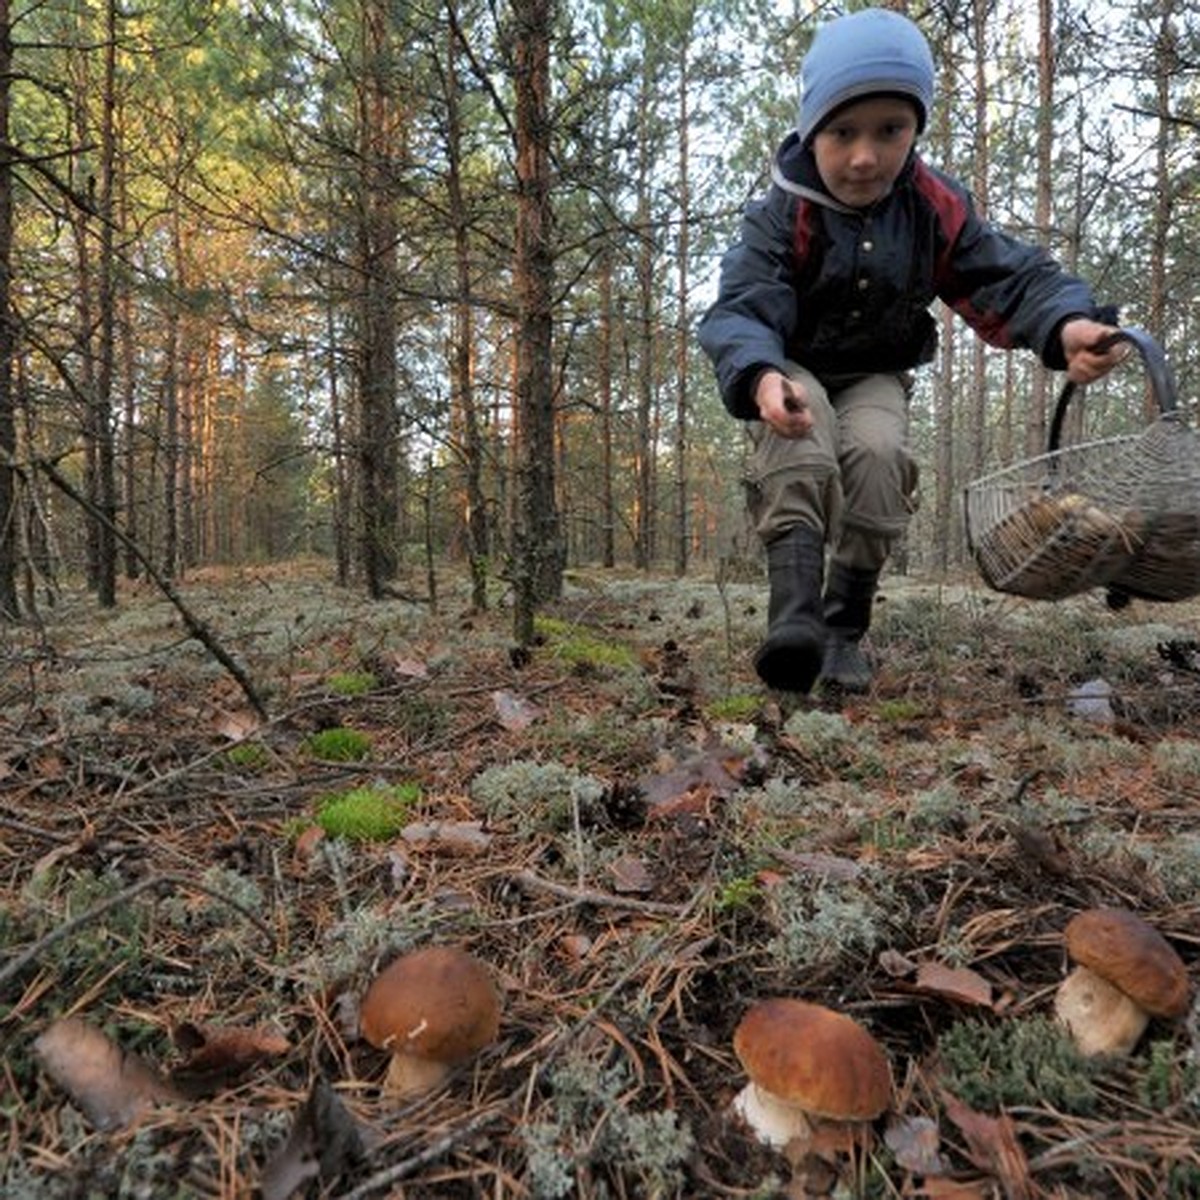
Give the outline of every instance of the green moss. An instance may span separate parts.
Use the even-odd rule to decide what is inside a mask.
[[[395,836],[407,822],[413,806],[420,798],[419,785],[405,784],[397,787],[387,788],[364,787],[327,797],[318,807],[317,822],[331,836],[345,838],[352,841],[383,841]]]
[[[1099,1065],[1080,1054],[1063,1028],[1048,1017],[1031,1018],[990,1023],[980,1020],[965,1020],[952,1025],[937,1041],[944,1082],[948,1090],[976,1109],[994,1112],[1006,1107],[1047,1105],[1063,1112],[1084,1115],[1093,1111],[1098,1100],[1094,1077]]]
[[[337,695],[349,697],[366,695],[377,687],[378,681],[373,674],[366,672],[339,672],[328,676],[327,685],[330,691]]]
[[[319,731],[308,738],[305,744],[307,751],[315,757],[324,761],[339,762],[360,761],[368,756],[371,748],[371,740],[368,735],[359,731],[341,727],[336,727]]]
[[[714,898],[714,906],[717,911],[723,913],[738,911],[749,907],[754,903],[760,892],[760,885],[753,876],[741,876],[728,880],[719,887]]]
[[[744,721],[756,716],[761,705],[761,697],[747,693],[739,693],[715,699],[708,704],[706,711],[712,719],[720,721]]]
[[[245,742],[230,748],[226,753],[225,758],[231,766],[239,769],[256,771],[264,768],[269,764],[270,756],[265,746],[255,742]]]
[[[915,719],[922,715],[923,709],[921,704],[911,698],[903,697],[881,699],[876,708],[876,713],[880,721],[887,723],[898,723]]]
[[[535,632],[542,638],[554,656],[572,665],[590,668],[625,669],[635,668],[639,665],[636,654],[628,645],[600,638],[580,626],[540,615],[535,622]]]
[[[1200,1082],[1200,1074],[1195,1065],[1182,1060],[1173,1042],[1169,1040],[1154,1040],[1150,1045],[1144,1071],[1136,1081],[1139,1099],[1143,1105],[1156,1111],[1163,1111],[1180,1102],[1185,1096],[1194,1093]]]

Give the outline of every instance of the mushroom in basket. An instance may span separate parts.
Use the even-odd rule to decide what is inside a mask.
[[[1008,519],[1026,521],[1037,536],[1047,540],[1060,533],[1069,533],[1083,540],[1102,542],[1116,536],[1128,547],[1132,531],[1126,524],[1113,516],[1087,497],[1077,492],[1063,492],[1040,496],[1028,502]]]

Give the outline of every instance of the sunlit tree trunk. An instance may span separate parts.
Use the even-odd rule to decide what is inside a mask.
[[[331,285],[325,306],[326,348],[326,374],[332,442],[331,451],[333,477],[332,486],[332,525],[336,580],[341,587],[349,585],[352,556],[352,492],[346,436],[346,426],[340,366],[340,337],[333,289]],[[330,277],[336,268],[330,268]]]
[[[98,198],[99,254],[97,266],[98,333],[97,364],[94,399],[95,415],[93,430],[96,441],[96,491],[93,498],[101,518],[97,530],[96,588],[98,601],[104,608],[116,605],[117,545],[116,531],[117,507],[116,450],[114,399],[116,331],[116,307],[114,237],[116,156],[115,127],[116,53],[119,11],[115,0],[109,0],[106,9]]]

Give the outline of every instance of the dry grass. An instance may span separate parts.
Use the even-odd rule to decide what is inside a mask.
[[[795,995],[849,1011],[885,1043],[897,1084],[894,1108],[867,1150],[838,1156],[839,1195],[955,1195],[1186,1197],[1200,1195],[1200,1038],[1195,1019],[1156,1023],[1131,1061],[1016,1077],[1011,1049],[988,1061],[985,1046],[1047,1016],[1064,966],[1060,932],[1074,912],[1097,904],[1134,908],[1168,936],[1194,972],[1200,941],[1200,658],[1191,658],[1200,609],[1184,604],[1107,612],[1097,597],[1049,607],[957,589],[889,582],[872,644],[882,668],[871,695],[783,706],[760,692],[747,666],[766,608],[760,588],[575,574],[531,663],[513,666],[505,611],[466,615],[446,579],[438,614],[410,602],[370,606],[305,570],[193,580],[184,593],[255,679],[271,718],[256,724],[234,682],[186,640],[170,608],[150,593],[127,596],[112,615],[72,598],[38,630],[8,631],[0,680],[0,1137],[0,1190],[7,1196],[249,1196],[299,1120],[315,1121],[317,1146],[350,1132],[303,1195],[438,1197],[739,1197],[807,1194],[787,1158],[753,1144],[726,1111],[743,1080],[730,1037],[747,1005],[769,994]],[[384,1057],[356,1036],[356,1000],[379,965],[413,945],[460,943],[491,964],[506,997],[501,1041],[435,1094],[401,1109],[380,1094]],[[291,1049],[115,1131],[99,1132],[37,1064],[32,1042],[55,1017],[79,1015],[170,1076],[186,1058],[175,1034],[185,1023],[282,1031]],[[487,846],[470,854],[402,843],[297,842],[326,795],[379,782],[420,784],[419,820],[483,822]],[[957,999],[896,968],[896,957],[968,970],[992,989],[988,1007]],[[327,764],[304,751],[311,733],[340,725],[369,734],[366,761]],[[919,1117],[936,1121],[940,1171],[918,1176],[894,1145]],[[962,1126],[953,1093],[967,1071],[977,1114],[1011,1121],[1016,1151]],[[1071,714],[1072,690],[1093,677],[1112,685],[1113,721],[1101,725]],[[582,782],[573,805],[530,791],[538,763]],[[501,720],[497,691],[537,705],[532,724]],[[980,1061],[953,1060],[966,1021],[980,1022]],[[374,687],[343,696],[332,680],[370,673]],[[502,796],[482,785],[507,764],[518,781]]]

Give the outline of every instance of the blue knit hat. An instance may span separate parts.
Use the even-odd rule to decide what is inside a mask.
[[[872,8],[835,19],[819,29],[801,65],[801,99],[797,128],[802,142],[807,144],[825,121],[843,104],[874,94],[898,94],[911,99],[918,109],[918,131],[924,128],[934,96],[934,65],[929,45],[918,27],[902,14],[886,9]]]

